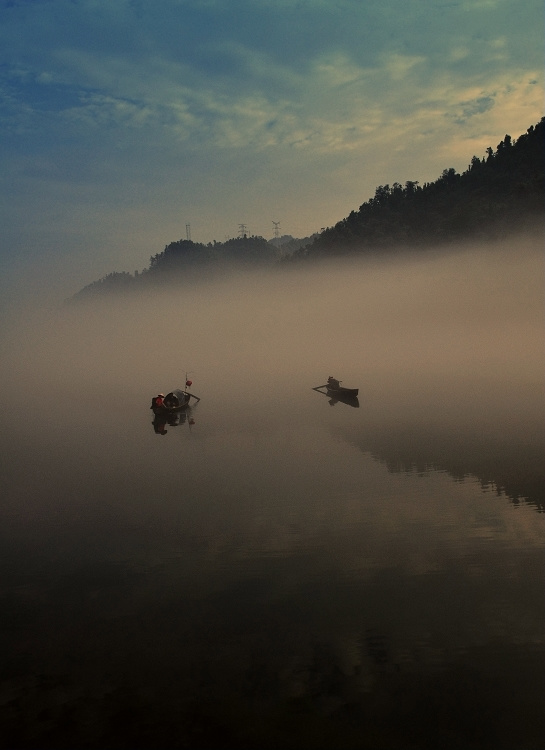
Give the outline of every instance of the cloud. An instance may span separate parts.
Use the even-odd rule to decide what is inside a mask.
[[[111,270],[143,266],[165,243],[180,236],[186,222],[192,221],[194,240],[224,239],[243,220],[253,233],[271,234],[271,215],[282,218],[282,230],[301,237],[338,220],[372,196],[377,183],[434,180],[445,167],[465,168],[473,152],[481,155],[510,131],[514,138],[541,117],[543,106],[543,41],[541,31],[541,1],[498,0],[494,2],[317,0],[163,0],[152,4],[141,0],[56,0],[52,2],[20,2],[1,6],[0,43],[0,121],[3,131],[0,189],[5,199],[3,260],[56,253],[90,270],[91,277]]]

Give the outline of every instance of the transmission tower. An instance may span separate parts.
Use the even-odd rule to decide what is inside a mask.
[[[274,231],[273,229],[274,237],[275,239],[279,239],[280,235],[280,222],[278,221],[272,221],[272,222],[274,226]]]
[[[190,225],[188,222],[186,225],[186,239],[189,241],[191,241],[191,232]]]
[[[239,225],[238,223],[239,231],[239,237],[243,237],[247,236],[247,227],[245,224],[241,223]]]

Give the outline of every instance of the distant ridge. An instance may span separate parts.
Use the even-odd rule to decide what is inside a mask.
[[[495,152],[489,147],[484,158],[473,157],[466,171],[459,175],[453,168],[445,169],[437,181],[420,186],[418,182],[409,181],[403,186],[398,183],[376,187],[375,196],[332,227],[326,229],[310,244],[295,253],[294,258],[323,257],[390,247],[438,245],[470,238],[494,239],[519,228],[531,218],[544,217],[545,205],[545,117],[538,124],[531,127],[515,141],[508,135],[499,143]]]
[[[542,220],[545,212],[545,117],[514,141],[508,134],[493,151],[489,146],[483,159],[473,155],[467,170],[459,175],[453,168],[445,169],[436,181],[422,185],[415,181],[378,186],[373,197],[336,224],[311,237],[297,239],[287,236],[283,243],[258,236],[246,236],[205,244],[184,240],[172,241],[162,252],[150,257],[150,266],[141,272],[113,272],[86,286],[71,298],[69,302],[94,298],[105,293],[123,293],[147,286],[158,286],[221,271],[236,270],[243,266],[270,267],[281,262],[300,261],[408,247],[438,246],[466,239],[493,240],[522,227],[532,220]]]

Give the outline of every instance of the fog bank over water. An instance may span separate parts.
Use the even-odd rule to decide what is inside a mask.
[[[543,285],[542,246],[539,240],[519,238],[507,241],[501,246],[466,246],[448,254],[428,252],[355,260],[269,272],[252,272],[174,288],[153,289],[134,297],[120,297],[51,311],[18,312],[19,323],[7,336],[6,376],[29,386],[38,373],[43,385],[83,388],[99,393],[103,387],[125,385],[137,391],[178,384],[185,370],[192,370],[202,389],[218,392],[236,386],[250,390],[282,384],[295,388],[321,382],[331,371],[349,384],[356,379],[362,389],[396,386],[406,389],[429,380],[439,387],[453,377],[500,379],[515,377],[537,384],[543,357],[542,335]]]
[[[146,409],[152,394],[183,385],[186,370],[194,381],[193,389],[218,415],[236,406],[236,419],[241,421],[252,404],[270,405],[266,418],[272,421],[290,418],[282,409],[283,394],[308,400],[311,387],[324,383],[330,374],[359,389],[367,430],[373,425],[374,434],[399,432],[401,424],[453,433],[462,428],[476,430],[482,437],[508,433],[510,439],[542,443],[544,349],[543,342],[543,311],[544,291],[542,243],[534,237],[518,237],[493,246],[463,246],[451,252],[408,253],[263,272],[253,272],[85,304],[44,311],[19,310],[19,321],[6,334],[2,371],[4,399],[9,403],[15,394],[37,394],[42,415],[65,403],[72,414],[91,403],[117,411]]]

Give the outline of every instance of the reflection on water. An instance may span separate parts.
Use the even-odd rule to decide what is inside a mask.
[[[18,381],[32,381],[37,362],[42,362],[41,400],[14,412],[5,394],[3,407],[11,418],[2,440],[4,487],[0,532],[4,565],[0,594],[1,722],[4,747],[466,748],[538,748],[543,736],[542,704],[544,695],[543,412],[540,360],[533,349],[515,365],[498,350],[499,338],[523,357],[520,334],[533,343],[531,303],[518,321],[511,316],[514,305],[504,298],[513,327],[508,335],[502,318],[493,345],[476,348],[478,318],[464,350],[434,289],[422,303],[433,317],[422,344],[422,315],[417,311],[418,332],[405,329],[411,352],[402,352],[406,305],[390,338],[375,339],[370,320],[372,288],[363,281],[367,327],[358,350],[351,335],[338,374],[360,388],[358,409],[312,390],[331,366],[323,361],[323,336],[309,337],[315,306],[294,323],[292,301],[278,320],[297,329],[299,338],[291,340],[288,325],[269,326],[272,298],[261,293],[259,312],[243,328],[228,295],[219,300],[221,321],[193,323],[199,334],[185,353],[206,362],[195,378],[202,401],[162,422],[149,411],[150,395],[181,382],[154,353],[146,357],[147,333],[132,333],[134,320],[123,323],[130,359],[115,335],[72,337],[18,354]],[[258,333],[268,340],[270,362],[286,362],[270,373],[249,366],[248,352],[260,347]],[[85,376],[90,361],[108,362],[93,378]],[[392,283],[392,268],[383,270],[381,293]],[[356,310],[361,288],[342,303]],[[310,305],[316,288],[297,298]],[[449,345],[439,350],[439,325]],[[488,296],[468,302],[488,308]],[[55,366],[46,361],[52,348],[57,354]],[[432,336],[434,357],[425,353]]]
[[[155,434],[166,435],[168,431],[167,427],[175,427],[181,425],[186,425],[190,428],[196,423],[192,413],[191,407],[187,407],[185,411],[160,414],[154,414],[152,422]]]
[[[543,410],[543,397],[541,391],[517,382],[500,388],[487,382],[486,387],[466,384],[472,395],[466,399],[454,389],[431,405],[421,405],[419,413],[408,420],[405,410],[400,406],[397,418],[382,420],[373,407],[369,406],[364,424],[339,425],[339,434],[363,451],[384,462],[391,472],[426,472],[430,470],[446,470],[456,481],[471,476],[478,478],[483,489],[493,490],[499,495],[505,493],[514,504],[522,502],[532,505],[542,513],[545,509],[545,472],[542,465],[542,458],[545,453],[545,422]],[[472,419],[453,418],[457,411],[472,414]]]

